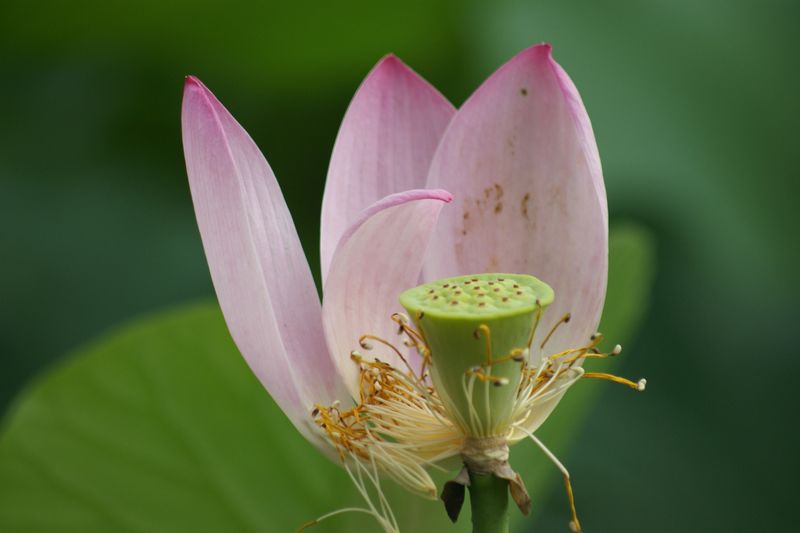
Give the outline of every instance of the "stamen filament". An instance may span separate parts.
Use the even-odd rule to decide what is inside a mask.
[[[586,378],[603,379],[627,386],[640,392],[644,391],[646,386],[647,380],[643,378],[636,382],[611,374],[599,372],[587,372],[582,376]]]
[[[487,360],[486,365],[490,367],[493,363],[492,352],[491,335],[491,331],[488,325],[484,324],[480,324],[474,333],[475,338],[478,339],[478,332],[482,333],[484,337],[486,345],[486,352]]]
[[[533,325],[530,336],[527,343],[527,347],[530,348],[532,344],[536,334],[538,327],[540,323],[543,311],[543,308],[541,304],[541,300],[537,298],[535,304],[536,302],[536,312]]]
[[[381,523],[382,527],[386,530],[386,525],[382,524],[382,517],[376,517],[374,512],[368,509],[353,507],[349,507],[336,510],[325,514],[315,519],[309,521],[301,525],[294,533],[299,533],[327,519],[337,515],[349,512],[354,512],[367,514],[372,516]]]
[[[558,322],[553,326],[540,345],[540,348],[544,348],[547,343],[560,325],[565,324],[569,322],[571,318],[571,313],[568,312],[560,318]]]
[[[517,427],[517,429],[526,434],[543,452],[554,464],[559,469],[563,476],[569,504],[571,516],[571,526],[574,532],[581,532],[580,522],[577,515],[573,492],[570,480],[570,475],[567,469],[553,453],[531,432],[521,427]]]

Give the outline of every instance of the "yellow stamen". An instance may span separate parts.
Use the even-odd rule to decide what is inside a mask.
[[[487,324],[482,324],[475,330],[474,335],[477,340],[479,337],[479,332],[483,334],[486,344],[487,366],[492,366],[493,362],[492,356],[491,331]]]
[[[603,379],[627,386],[640,392],[645,390],[647,381],[643,378],[636,382],[611,374],[599,372],[587,372],[582,376],[586,378]]]
[[[529,349],[531,346],[540,323],[543,311],[541,302],[537,297],[536,302],[536,314],[534,319],[534,323],[527,345]]]
[[[569,322],[571,318],[571,313],[568,312],[560,318],[558,322],[554,325],[548,333],[545,338],[539,346],[543,349],[549,340],[561,324],[565,324]]]
[[[572,519],[570,525],[574,532],[578,533],[581,531],[581,527],[579,519],[578,520],[576,509],[573,492],[571,485],[570,479],[567,474],[564,478],[570,509]]]

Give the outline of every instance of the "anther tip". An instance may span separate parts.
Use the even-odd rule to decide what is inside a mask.
[[[622,350],[622,346],[620,344],[616,344],[611,352],[612,357],[620,354]]]
[[[570,529],[573,533],[581,533],[581,529],[580,528],[574,521],[570,521],[569,525]]]
[[[645,391],[646,387],[647,381],[645,378],[641,378],[637,383],[637,391],[641,392]]]

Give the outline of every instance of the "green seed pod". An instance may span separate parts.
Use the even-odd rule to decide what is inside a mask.
[[[400,295],[400,302],[408,312],[424,337],[428,353],[424,354],[430,367],[434,386],[454,420],[460,424],[467,435],[477,437],[501,435],[508,429],[523,367],[530,357],[529,347],[542,312],[554,299],[553,289],[533,276],[513,274],[478,274],[438,280],[406,291]]]

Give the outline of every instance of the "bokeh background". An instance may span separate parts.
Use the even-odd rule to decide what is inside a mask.
[[[182,159],[178,115],[184,74],[195,74],[207,83],[260,144],[278,176],[311,264],[317,265],[318,217],[327,163],[340,120],[359,81],[383,54],[394,51],[457,105],[497,66],[531,43],[547,41],[580,90],[594,125],[605,172],[612,221],[633,220],[650,229],[656,243],[657,269],[648,312],[621,367],[624,374],[649,377],[648,393],[634,397],[611,386],[603,392],[564,459],[575,478],[583,521],[601,531],[778,531],[791,527],[798,472],[797,403],[792,384],[800,365],[795,345],[800,250],[797,225],[798,164],[800,4],[790,0],[698,0],[357,2],[79,1],[3,1],[0,19],[0,302],[0,410],[5,409],[28,381],[67,352],[120,322],[182,302],[210,297],[213,293],[194,220]],[[566,517],[561,487],[555,483],[551,493],[537,497],[537,531],[563,531]]]

